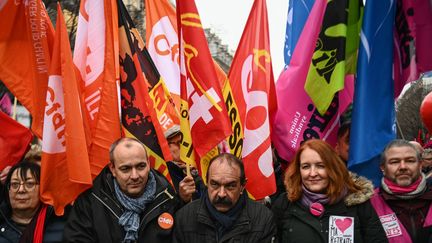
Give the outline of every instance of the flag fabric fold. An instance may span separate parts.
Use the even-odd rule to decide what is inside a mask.
[[[0,172],[7,166],[12,166],[20,161],[24,157],[25,153],[29,150],[31,141],[33,139],[33,135],[30,130],[19,123],[10,117],[4,112],[0,111],[0,152]]]
[[[375,186],[379,186],[382,175],[379,166],[380,155],[387,143],[395,138],[395,119],[394,94],[392,72],[392,58],[393,54],[392,41],[395,11],[395,1],[387,0],[381,1],[366,1],[364,16],[361,34],[361,42],[358,61],[357,76],[354,99],[351,129],[350,136],[350,148],[348,165],[349,169],[372,180]]]
[[[224,102],[221,87],[215,66],[211,56],[201,23],[199,14],[196,8],[194,1],[177,1],[177,25],[179,29],[178,33],[180,46],[181,101],[180,122],[183,135],[183,141],[181,147],[181,157],[183,161],[193,164],[194,159],[192,157],[195,151],[199,157],[203,157],[231,134],[231,130],[226,108]],[[187,132],[190,131],[190,139]]]
[[[323,116],[331,104],[335,94],[344,88],[345,76],[347,72],[346,68],[347,64],[347,55],[346,45],[354,40],[353,50],[350,52],[356,51],[358,47],[358,29],[356,25],[355,17],[351,27],[349,24],[349,15],[355,15],[359,20],[359,0],[336,0],[328,2],[322,23],[321,28],[309,69],[306,82],[304,87],[320,114]],[[351,32],[352,27],[356,28]]]
[[[42,152],[40,190],[40,196],[42,201],[47,204],[54,206],[56,215],[63,214],[65,206],[71,203],[81,193],[92,186],[92,180],[87,148],[86,133],[84,126],[84,117],[80,105],[82,102],[79,91],[75,73],[73,66],[71,50],[69,42],[68,35],[61,8],[58,3],[57,12],[57,23],[53,51],[49,73],[49,77],[44,118]]]
[[[141,141],[147,149],[149,160],[152,166],[163,174],[169,179],[169,175],[165,160],[171,160],[172,158],[170,151],[157,115],[158,101],[158,97],[154,95],[158,88],[163,85],[160,76],[153,63],[149,54],[122,1],[118,1],[119,5],[119,30],[120,52],[120,76],[121,98],[122,121],[123,131],[127,137],[134,137]],[[166,93],[161,92],[163,96]]]
[[[74,55],[74,64],[78,71],[77,77],[81,84],[84,103],[83,102],[85,116],[87,117],[89,129],[89,156],[92,174],[94,179],[109,161],[109,150],[110,146],[115,140],[121,136],[120,113],[119,115],[117,79],[119,79],[118,48],[118,18],[117,4],[115,0],[83,0],[80,4],[80,13],[78,19],[78,23]]]
[[[276,97],[270,51],[269,33],[266,0],[255,0],[246,23],[239,45],[234,57],[228,77],[232,91],[233,97],[238,108],[240,123],[243,133],[241,155],[244,164],[246,177],[249,179],[246,188],[251,195],[257,199],[261,199],[276,192],[276,186],[274,173],[270,135],[271,114],[275,113],[276,107]],[[230,140],[236,140],[237,133],[230,136]]]
[[[286,30],[285,39],[284,52],[284,56],[285,66],[289,65],[292,55],[304,26],[314,4],[315,0],[289,0],[288,9]]]
[[[42,128],[44,108],[48,79],[48,72],[52,50],[54,35],[54,30],[46,10],[41,0],[35,0],[33,1],[3,1],[0,11],[0,18],[2,21],[2,25],[0,29],[0,78],[8,88],[27,109],[32,114],[32,130],[40,139],[42,135]]]

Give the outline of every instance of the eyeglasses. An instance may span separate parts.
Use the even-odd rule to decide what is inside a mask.
[[[16,192],[19,191],[19,187],[20,188],[22,184],[27,191],[32,191],[38,183],[31,181],[27,181],[23,182],[11,182],[9,186],[9,190],[12,190]]]

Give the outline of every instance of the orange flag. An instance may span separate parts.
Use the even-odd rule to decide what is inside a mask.
[[[205,156],[208,152],[214,148],[223,140],[231,134],[231,129],[224,102],[221,87],[213,61],[211,57],[198,12],[195,5],[194,1],[177,1],[177,18],[179,29],[180,50],[181,92],[182,103],[181,112],[181,124],[184,137],[183,139],[187,138],[185,124],[189,123],[190,135],[190,141],[183,140],[181,148],[182,150],[181,155],[186,156],[190,155],[185,161],[193,156],[193,150],[201,157]],[[186,141],[188,146],[184,145]]]
[[[119,78],[118,49],[118,21],[117,4],[115,0],[81,0],[74,54],[74,63],[79,72],[78,78],[83,88],[82,92],[84,101],[85,113],[89,121],[91,134],[90,135],[89,156],[92,174],[93,178],[97,176],[103,168],[109,161],[109,147],[115,140],[121,136],[120,115],[119,115],[117,83],[116,83]]]
[[[0,5],[0,17],[1,21],[0,36],[0,78],[8,88],[29,111],[32,116],[32,129],[35,134],[40,137],[42,136],[42,126],[46,92],[48,79],[48,69],[50,64],[51,48],[53,44],[54,32],[52,25],[44,6],[41,0],[25,1],[10,1],[3,1]]]
[[[77,82],[73,66],[70,44],[60,5],[58,3],[57,12],[57,24],[51,65],[49,71],[49,77],[44,120],[43,134],[40,190],[41,198],[43,202],[54,206],[57,215],[63,214],[65,206],[73,201],[82,192],[92,186],[92,179],[90,170],[84,126],[83,122],[85,118],[82,114],[80,104],[82,100],[79,95]]]
[[[146,12],[146,46],[152,58],[172,97],[177,108],[177,110],[180,106],[180,76],[179,55],[178,32],[176,16],[176,12],[174,8],[168,0],[145,0]],[[226,80],[226,75],[216,62],[214,62],[219,81],[222,85]]]
[[[242,149],[241,154],[245,169],[246,177],[248,178],[247,189],[256,199],[261,199],[276,192],[275,176],[274,175],[270,135],[271,116],[274,112],[276,108],[275,87],[271,63],[268,22],[266,4],[266,0],[255,0],[235,55],[232,64],[228,77],[232,89],[234,101],[237,104],[241,127],[244,134]],[[230,138],[234,138],[237,134],[233,134]]]

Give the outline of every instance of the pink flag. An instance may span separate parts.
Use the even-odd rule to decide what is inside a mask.
[[[317,0],[314,5],[303,30],[293,54],[289,67],[284,71],[281,74],[276,85],[276,89],[278,104],[278,109],[276,113],[272,134],[272,140],[280,156],[284,159],[289,161],[292,157],[299,146],[301,142],[313,138],[319,138],[327,141],[331,143],[335,143],[339,115],[348,105],[352,101],[353,95],[353,87],[352,76],[347,77],[345,83],[345,89],[337,95],[332,101],[327,111],[324,115],[320,115],[310,98],[304,90],[304,86],[309,68],[310,63],[318,36],[327,4],[327,0]]]

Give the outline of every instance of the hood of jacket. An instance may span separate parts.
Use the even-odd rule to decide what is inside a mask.
[[[365,202],[371,198],[374,192],[374,187],[372,182],[366,178],[362,176],[360,176],[352,172],[350,172],[351,179],[353,180],[355,184],[361,188],[361,190],[357,192],[348,194],[344,199],[344,202],[346,206],[351,206],[360,204]]]

